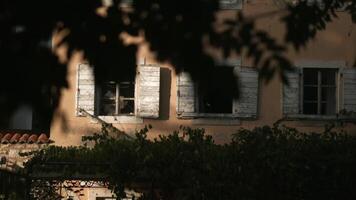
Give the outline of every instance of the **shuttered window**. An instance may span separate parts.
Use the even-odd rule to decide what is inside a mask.
[[[341,118],[346,117],[341,113],[348,112],[356,112],[356,97],[355,93],[356,89],[356,70],[352,68],[345,68],[342,63],[336,62],[331,62],[329,63],[319,63],[305,64],[298,68],[295,72],[291,72],[287,74],[289,82],[289,86],[285,85],[283,87],[283,113],[285,117],[294,118],[303,118],[310,119],[314,118],[325,119],[330,119],[338,117]],[[316,66],[323,66],[328,68],[318,67]]]
[[[237,99],[233,97],[234,91],[227,91],[218,87],[201,88],[199,85],[192,80],[189,73],[185,72],[180,73],[177,78],[177,94],[178,98],[177,103],[177,112],[178,118],[190,118],[213,117],[224,117],[247,118],[257,118],[258,96],[258,73],[255,68],[245,67],[229,67],[231,68],[225,71],[228,73],[234,73],[238,76],[239,84],[239,98]]]
[[[335,115],[337,112],[339,98],[338,94],[340,83],[338,80],[338,69],[334,68],[311,68],[308,67],[304,68],[299,68],[294,72],[288,73],[287,78],[288,76],[289,85],[283,85],[283,112],[285,116],[298,116],[308,115],[317,117],[322,115],[329,116]]]
[[[90,114],[98,116],[135,116],[147,118],[159,118],[159,113],[160,71],[160,67],[155,65],[141,65],[137,67],[136,79],[131,81],[121,81],[109,80],[100,85],[96,85],[94,79],[93,68],[87,64],[80,64],[78,70],[76,104],[77,110],[76,112],[77,116],[82,116],[85,114],[80,112],[81,108]]]

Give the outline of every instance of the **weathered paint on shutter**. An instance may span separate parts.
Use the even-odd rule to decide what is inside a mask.
[[[242,9],[243,0],[220,0],[220,9],[227,9],[238,10]]]
[[[136,114],[140,117],[151,118],[157,118],[159,117],[160,85],[160,67],[151,65],[138,65],[137,83],[138,85],[137,89],[138,89],[137,93],[138,97],[136,98],[137,106],[136,105],[137,110]]]
[[[343,78],[343,101],[344,103],[343,108],[347,111],[356,111],[356,69],[352,68],[345,68],[342,70]]]
[[[237,74],[239,82],[239,98],[235,100],[234,101],[234,114],[238,117],[255,118],[257,117],[258,103],[258,89],[259,85],[258,78],[258,72],[255,68],[249,67],[235,67],[234,69],[234,73]]]
[[[283,113],[285,116],[299,114],[300,112],[300,70],[298,70],[294,72],[287,72],[286,76],[289,82],[288,86],[284,84],[283,87]]]
[[[86,110],[89,114],[94,114],[95,102],[95,82],[94,78],[93,67],[87,64],[81,64],[78,66],[77,93],[77,107],[76,112],[77,116],[83,116],[83,114],[78,110],[82,109]]]
[[[195,92],[195,88],[193,80],[191,78],[190,74],[187,72],[181,72],[177,77],[177,113],[178,115],[195,113],[196,112],[195,107],[195,97],[196,99]]]

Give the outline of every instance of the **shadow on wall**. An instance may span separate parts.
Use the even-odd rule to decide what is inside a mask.
[[[160,115],[159,119],[162,120],[169,120],[170,109],[170,105],[171,81],[171,70],[166,68],[160,68],[160,97],[159,117]]]

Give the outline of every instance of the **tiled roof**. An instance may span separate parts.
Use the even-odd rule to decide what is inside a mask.
[[[35,143],[40,144],[50,143],[51,141],[47,135],[48,134],[42,133],[33,133],[29,131],[30,132],[0,132],[0,143],[3,144],[31,144]]]

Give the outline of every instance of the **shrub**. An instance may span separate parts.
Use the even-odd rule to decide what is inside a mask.
[[[271,127],[256,127],[254,130],[240,129],[234,134],[230,143],[223,145],[216,145],[211,136],[205,134],[204,129],[193,129],[184,127],[170,135],[151,140],[146,138],[149,127],[137,132],[135,139],[120,139],[110,136],[104,129],[102,133],[84,139],[94,142],[94,146],[73,147],[67,148],[53,146],[38,153],[27,165],[27,170],[32,173],[55,170],[59,168],[46,167],[46,163],[54,162],[73,163],[88,163],[85,168],[78,166],[65,168],[65,173],[68,178],[73,174],[103,174],[110,183],[110,187],[119,197],[124,196],[124,188],[133,188],[144,193],[143,198],[162,199],[240,199],[244,200],[257,199],[356,199],[356,138],[343,132],[334,132],[330,129],[326,129],[324,133],[303,133],[291,128],[275,126]],[[101,163],[101,165],[90,165],[90,163]]]

